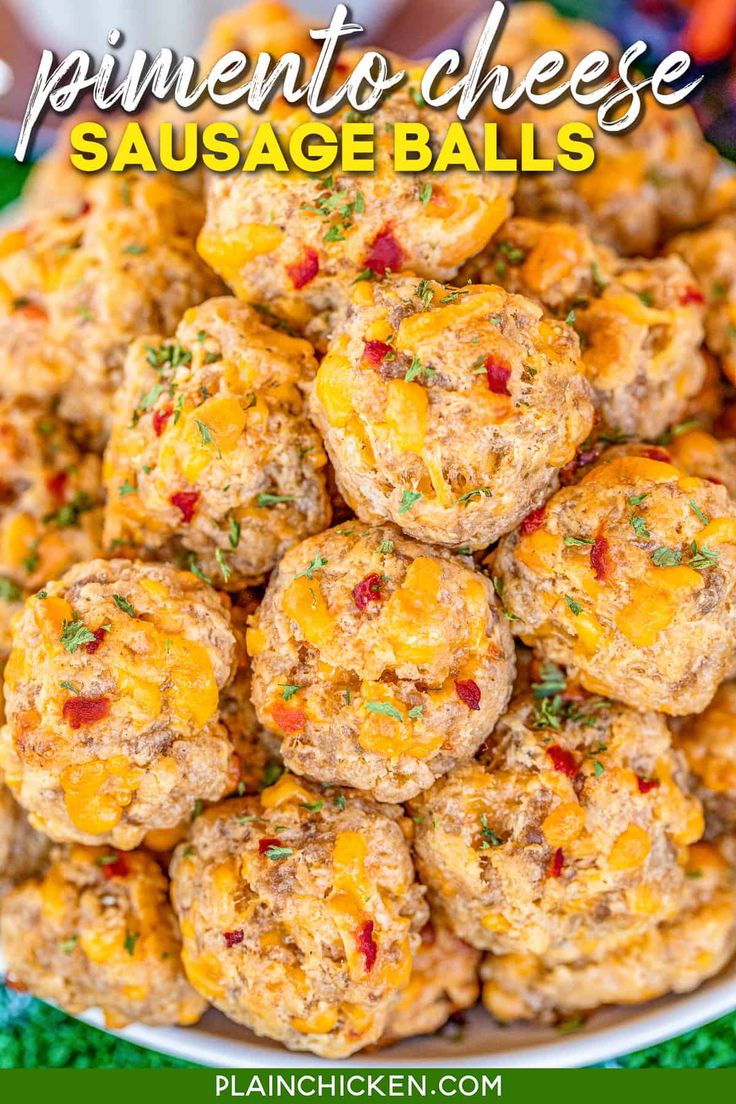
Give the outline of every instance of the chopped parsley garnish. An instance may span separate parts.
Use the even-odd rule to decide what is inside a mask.
[[[651,553],[651,559],[655,566],[662,567],[679,566],[682,561],[682,550],[669,548],[665,546],[661,546]]]
[[[394,542],[391,540],[386,540],[379,545],[377,549],[378,553],[384,555],[393,553],[394,549]]]
[[[602,276],[598,262],[594,260],[591,266],[591,274],[594,286],[597,290],[602,291],[607,286],[607,282]]]
[[[79,692],[70,681],[66,680],[62,680],[59,684],[61,688],[65,689],[76,696],[79,696]]]
[[[229,543],[233,549],[237,548],[240,540],[241,531],[241,527],[238,521],[231,515],[228,520],[229,532]]]
[[[398,512],[401,514],[408,512],[422,496],[421,492],[416,492],[408,490],[404,490],[402,493],[401,504]]]
[[[191,352],[178,343],[174,342],[169,344],[165,344],[155,348],[150,345],[146,345],[146,359],[157,371],[161,371],[166,366],[176,367],[190,363],[192,358]]]
[[[281,777],[284,772],[283,766],[275,760],[272,760],[267,763],[262,776],[262,788],[267,788],[275,783]]]
[[[212,583],[210,577],[206,575],[198,563],[194,554],[195,553],[190,553],[187,560],[188,568],[190,572],[202,581],[208,584]]]
[[[194,421],[200,433],[200,440],[202,445],[208,445],[214,442],[213,434],[210,428],[204,422],[199,419],[195,418]]]
[[[136,616],[135,610],[131,603],[123,596],[118,594],[113,594],[113,600],[118,609],[125,613],[131,618],[135,618]]]
[[[365,703],[365,708],[370,712],[385,715],[393,719],[403,723],[403,717],[400,711],[389,702],[373,701],[369,701]]]
[[[295,496],[291,495],[283,495],[267,493],[261,493],[257,495],[256,504],[257,508],[270,508],[278,504],[293,501]]]
[[[605,767],[598,758],[593,760],[594,772],[594,776],[597,780],[605,771]]]
[[[408,717],[413,720],[419,719],[423,716],[424,706],[422,705],[418,705],[411,708],[408,712]]]
[[[579,615],[582,611],[582,606],[570,596],[566,594],[564,597],[567,605],[570,610],[575,616]]]
[[[505,580],[500,576],[493,576],[492,580],[495,592],[500,601],[505,618],[510,621],[514,621],[519,619],[516,615],[509,610],[505,603],[504,598]]]
[[[426,206],[429,202],[432,196],[433,186],[431,183],[420,183],[418,189],[418,195],[420,202]]]
[[[434,290],[430,285],[430,281],[426,279],[421,279],[418,284],[415,293],[415,297],[421,301],[423,311],[427,310],[434,296]]]
[[[224,581],[228,582],[232,575],[232,569],[225,559],[225,556],[231,554],[229,550],[225,550],[218,547],[215,552],[215,558],[218,565]]]
[[[496,833],[496,832],[488,823],[487,814],[483,813],[481,816],[481,836],[482,840],[481,849],[495,848],[503,845],[506,841]]]
[[[675,438],[695,428],[701,428],[699,421],[696,419],[688,419],[671,427],[655,438],[655,444],[660,445],[665,445],[671,442]]]
[[[75,615],[71,621],[66,619],[62,620],[62,630],[59,639],[66,651],[72,654],[76,652],[79,647],[92,642],[96,640],[95,634],[86,627],[79,616]]]
[[[698,546],[694,540],[690,546],[691,556],[687,564],[698,571],[703,571],[716,565],[719,559],[720,553],[710,550],[704,545]]]
[[[628,497],[628,504],[633,507],[636,507],[642,504],[642,503],[648,496],[648,492],[647,492],[634,496]]]
[[[320,569],[328,563],[327,559],[322,557],[320,553],[317,554],[303,573],[296,574],[295,578],[306,577],[310,582],[313,578],[315,572]]]
[[[709,523],[709,519],[698,506],[696,502],[691,499],[690,502],[690,507],[701,522],[706,527]]]
[[[492,493],[490,489],[485,487],[480,488],[476,488],[462,495],[458,500],[459,503],[466,503],[477,497],[481,498],[484,497],[492,498]]]
[[[147,252],[147,246],[136,243],[131,243],[123,248],[123,253],[131,255],[140,255]]]
[[[126,951],[130,956],[134,955],[137,942],[140,937],[140,932],[133,932],[126,928],[126,932],[124,942],[124,947]]]
[[[645,517],[640,514],[631,514],[629,521],[637,537],[643,539],[649,539],[651,535],[647,527]]]
[[[567,546],[576,547],[589,546],[593,546],[595,543],[594,539],[570,536],[566,536],[563,543]]]
[[[0,577],[0,600],[7,602],[14,602],[19,600],[22,595],[21,589],[11,580],[6,577]]]
[[[429,367],[422,364],[421,360],[417,354],[414,354],[410,365],[406,372],[404,378],[406,382],[410,382],[418,377],[423,375],[430,379],[436,374],[435,369]]]
[[[342,794],[338,794],[334,799],[334,804],[342,811],[344,811],[346,807],[346,797]]]
[[[300,803],[300,807],[310,812],[319,812],[323,808],[324,804],[324,800],[320,799],[312,803]]]
[[[202,799],[196,799],[194,803],[193,810],[190,819],[192,822],[198,818],[202,814],[204,807]]]
[[[280,684],[282,688],[282,697],[285,702],[290,701],[295,696],[297,692],[304,688],[304,685],[292,684]]]
[[[127,478],[118,486],[118,493],[121,498],[127,495],[137,493],[137,488],[131,484]]]
[[[60,941],[59,946],[63,953],[68,956],[72,954],[74,949],[77,944],[79,937],[75,935],[67,939]]]
[[[531,684],[535,698],[542,699],[564,693],[566,689],[566,674],[556,663],[544,663],[541,668],[541,682]]]
[[[272,861],[280,861],[293,855],[293,849],[289,847],[278,847],[274,845],[270,845],[265,852],[265,856]]]
[[[59,509],[44,516],[43,522],[56,528],[78,527],[80,517],[83,513],[92,509],[94,504],[87,493],[80,491],[75,494],[71,503],[64,504]]]

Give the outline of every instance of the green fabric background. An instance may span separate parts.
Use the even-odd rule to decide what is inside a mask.
[[[79,1022],[44,1004],[0,987],[0,1069],[49,1067],[164,1068],[187,1067],[187,1063],[144,1049]],[[707,1026],[657,1046],[627,1056],[607,1065],[615,1067],[659,1067],[722,1068],[736,1066],[736,1011],[728,1016]],[[17,197],[27,174],[27,168],[5,158],[0,158],[0,208]]]

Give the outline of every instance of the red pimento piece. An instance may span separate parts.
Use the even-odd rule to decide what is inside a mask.
[[[294,287],[298,290],[305,286],[315,278],[319,271],[319,258],[317,253],[312,247],[306,247],[301,259],[293,264],[286,266],[286,271]]]
[[[564,865],[564,854],[562,848],[557,848],[552,857],[548,870],[549,876],[554,877],[560,877],[562,873]]]
[[[152,423],[154,431],[157,437],[160,437],[168,420],[173,412],[173,408],[169,405],[161,409],[155,410],[152,415]]]
[[[114,861],[103,863],[101,867],[104,878],[109,880],[115,877],[124,878],[131,872],[123,854],[117,853]]]
[[[403,259],[403,253],[391,230],[390,226],[383,228],[374,240],[365,259],[365,267],[370,268],[376,275],[384,275],[389,268],[393,273],[400,270]]]
[[[24,993],[28,992],[28,988],[27,984],[18,979],[13,979],[12,977],[6,976],[3,981],[4,986],[8,989],[15,992]]]
[[[366,972],[370,973],[374,966],[377,959],[378,949],[378,945],[373,937],[374,923],[372,920],[365,920],[358,928],[355,934],[356,944],[364,959]]]
[[[74,696],[66,700],[62,708],[62,716],[72,729],[78,729],[83,726],[96,723],[108,716],[110,711],[110,701],[108,697],[88,698],[80,696]]]
[[[530,535],[539,529],[544,523],[546,515],[546,506],[541,506],[527,515],[522,521],[520,525],[520,534],[523,536]]]
[[[472,712],[480,710],[481,692],[475,681],[468,679],[466,680],[455,680],[455,686],[458,696]]]
[[[48,317],[47,312],[41,307],[35,304],[27,302],[24,302],[15,307],[15,312],[20,314],[32,321],[47,321]]]
[[[59,502],[63,499],[64,493],[68,480],[68,472],[61,470],[46,476],[46,486],[50,494]]]
[[[693,286],[689,286],[681,290],[679,297],[679,301],[681,305],[687,305],[693,303],[701,304],[704,303],[704,297],[699,288]]]
[[[188,524],[192,519],[197,502],[200,496],[198,491],[188,492],[178,492],[171,496],[170,501],[181,513],[183,521]]]
[[[586,466],[596,459],[600,452],[600,448],[596,445],[591,448],[578,450],[574,458],[560,470],[559,474],[560,482],[566,486],[573,482],[575,476],[580,469]]]
[[[231,931],[226,931],[222,933],[227,948],[231,948],[243,942],[244,937],[244,933],[242,929],[238,929]]]
[[[88,642],[85,646],[85,652],[88,654],[94,654],[99,648],[107,634],[106,630],[102,626],[100,628],[94,631],[94,640]]]
[[[672,462],[669,453],[662,449],[656,448],[645,448],[641,453],[642,457],[652,460],[670,464]]]
[[[491,353],[485,358],[484,365],[486,372],[488,388],[492,393],[509,396],[508,383],[511,375],[511,371],[510,367],[497,360]]]
[[[265,856],[271,847],[281,847],[281,842],[278,838],[274,837],[272,838],[260,838],[258,846],[260,856]]]
[[[607,539],[603,537],[597,537],[590,550],[590,564],[595,576],[598,581],[605,581],[609,579],[613,570],[611,561],[609,555],[609,545]]]
[[[271,708],[271,715],[276,725],[281,729],[288,734],[295,734],[303,730],[306,722],[306,716],[303,708],[299,707],[291,708],[280,702],[276,702]]]
[[[380,601],[382,597],[381,591],[383,586],[383,581],[380,575],[376,573],[371,573],[361,580],[352,590],[352,597],[357,608],[361,611],[365,610],[370,602]]]
[[[655,778],[647,778],[637,775],[637,785],[641,794],[646,794],[660,786],[660,780]]]
[[[383,341],[375,340],[366,340],[364,343],[363,359],[374,368],[379,368],[386,356],[393,351],[391,346]]]
[[[560,772],[571,778],[575,777],[578,772],[578,765],[571,752],[557,745],[552,745],[546,749],[546,753],[549,757],[555,770]]]

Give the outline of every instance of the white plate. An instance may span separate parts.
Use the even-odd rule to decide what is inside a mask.
[[[458,1041],[435,1037],[415,1038],[382,1050],[357,1055],[339,1062],[321,1060],[309,1054],[287,1052],[280,1044],[259,1038],[212,1010],[193,1028],[154,1028],[135,1024],[115,1034],[148,1048],[205,1065],[228,1068],[289,1067],[437,1067],[554,1068],[584,1066],[603,1062],[673,1037],[700,1026],[736,1009],[736,959],[725,972],[690,995],[663,998],[642,1006],[610,1008],[593,1016],[583,1030],[564,1036],[551,1029],[527,1027],[498,1028],[480,1008],[473,1010]],[[100,1013],[92,1012],[80,1018],[97,1027],[104,1027]]]

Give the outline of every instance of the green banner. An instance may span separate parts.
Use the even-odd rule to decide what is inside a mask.
[[[441,1069],[423,1070],[299,1068],[291,1072],[285,1069],[223,1070],[11,1070],[0,1076],[0,1099],[13,1104],[117,1104],[160,1104],[165,1100],[181,1104],[214,1104],[218,1101],[287,1101],[304,1104],[323,1099],[338,1104],[357,1104],[387,1100],[419,1104],[426,1099],[439,1104],[502,1100],[509,1104],[536,1104],[548,1100],[558,1104],[651,1104],[656,1097],[670,1104],[698,1101],[707,1104],[734,1099],[736,1095],[736,1070],[535,1070]]]

